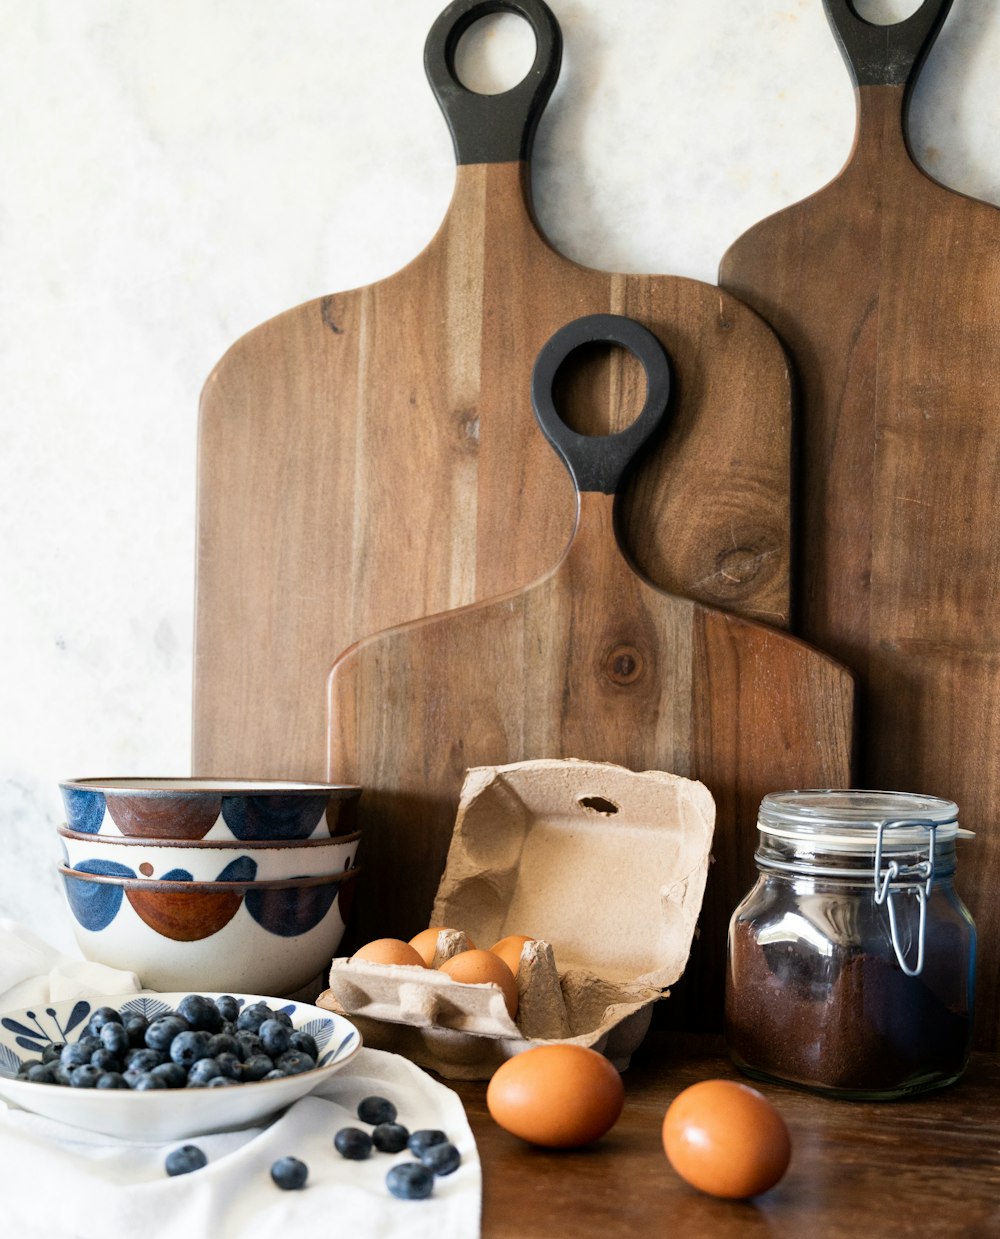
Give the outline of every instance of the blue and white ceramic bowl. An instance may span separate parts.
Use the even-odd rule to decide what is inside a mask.
[[[294,994],[327,970],[340,942],[353,898],[357,868],[338,875],[258,883],[154,881],[107,873],[90,873],[59,867],[77,944],[86,959],[136,973],[145,987],[168,992],[182,989]]]
[[[70,829],[78,833],[181,840],[271,841],[337,837],[354,832],[356,802],[361,790],[357,785],[195,778],[90,778],[69,780],[59,784]]]
[[[32,1082],[15,1078],[22,1061],[38,1059],[49,1043],[77,1041],[94,1007],[108,1006],[125,1013],[138,1012],[151,1019],[174,1008],[189,991],[218,997],[204,988],[177,992],[130,994],[113,998],[72,999],[0,1013],[0,1096],[24,1109],[78,1128],[141,1142],[173,1140],[255,1124],[311,1092],[351,1060],[363,1043],[357,1029],[346,1018],[305,1003],[264,997],[263,1002],[288,1013],[295,1028],[311,1033],[320,1051],[317,1068],[302,1074],[220,1089],[98,1090]],[[233,994],[240,1006],[260,1000],[260,994]]]
[[[106,834],[83,834],[60,827],[58,833],[63,861],[67,867],[153,880],[254,882],[339,874],[354,867],[360,832],[338,837],[238,844],[221,840],[155,840]]]

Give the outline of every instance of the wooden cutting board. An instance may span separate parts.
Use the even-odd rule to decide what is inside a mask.
[[[540,352],[531,394],[541,430],[565,463],[578,491],[575,531],[559,565],[535,584],[497,599],[395,628],[362,641],[338,660],[330,673],[330,769],[366,787],[358,806],[363,830],[351,946],[378,936],[409,937],[425,926],[443,869],[465,769],[528,759],[569,757],[614,762],[636,770],[659,769],[702,779],[716,798],[718,817],[700,939],[685,981],[696,1003],[688,1022],[720,1017],[727,926],[732,909],[754,881],[755,815],[763,794],[784,787],[851,785],[853,678],[840,664],[783,632],[665,593],[636,572],[615,536],[614,495],[628,464],[661,423],[670,384],[670,368],[659,340],[633,319],[599,314],[574,321],[556,333]],[[637,420],[611,437],[582,436],[562,422],[553,402],[553,379],[569,354],[595,340],[615,342],[640,358],[649,382],[646,402]]]
[[[555,565],[572,531],[572,487],[534,423],[526,396],[534,357],[553,330],[582,313],[613,310],[641,319],[671,350],[677,374],[674,416],[621,496],[624,535],[631,554],[655,582],[684,594],[784,627],[789,616],[789,381],[784,351],[759,317],[716,287],[679,277],[618,275],[583,268],[556,253],[539,233],[531,213],[529,157],[535,128],[559,71],[561,40],[558,24],[541,0],[457,0],[434,24],[426,44],[426,72],[454,135],[458,164],[454,198],[431,245],[400,273],[370,286],[323,297],[283,314],[240,339],[223,358],[203,389],[199,431],[193,768],[200,773],[253,773],[255,777],[314,777],[326,768],[326,672],[352,641],[383,628],[525,585]],[[520,14],[533,25],[538,48],[533,68],[519,86],[499,96],[478,96],[460,86],[454,74],[454,45],[472,21],[500,7]],[[575,409],[579,429],[604,430],[638,375],[615,353],[588,360]]]
[[[995,820],[1000,788],[1000,542],[995,529],[1000,486],[1000,211],[944,188],[915,165],[907,147],[906,113],[909,91],[950,6],[950,0],[929,0],[907,20],[886,28],[863,22],[845,0],[826,0],[827,12],[857,86],[858,130],[854,152],[838,178],[819,193],[755,226],[732,246],[722,261],[721,282],[769,318],[791,350],[801,381],[802,494],[798,612],[802,634],[859,672],[859,778],[868,786],[939,794],[957,801],[964,825],[978,832],[978,840],[960,855],[957,883],[977,919],[981,943],[978,1002],[982,1043],[995,1048],[1000,1027],[1000,837]]]

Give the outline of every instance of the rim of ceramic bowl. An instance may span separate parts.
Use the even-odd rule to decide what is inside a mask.
[[[205,793],[227,795],[297,794],[308,795],[327,794],[335,798],[350,798],[360,795],[362,787],[357,784],[270,780],[254,780],[245,778],[158,776],[129,777],[116,776],[63,779],[58,783],[61,788],[145,796],[170,795],[178,793]]]
[[[284,851],[341,845],[361,840],[361,830],[356,830],[349,834],[302,839],[270,839],[240,840],[234,836],[230,839],[211,839],[163,838],[138,835],[123,835],[74,831],[64,823],[56,827],[57,835],[77,841],[91,843],[96,840],[100,846],[107,844],[114,846],[136,847],[147,846],[188,849],[229,850],[260,852],[271,850]]]
[[[90,873],[59,864],[57,868],[59,874],[83,881],[120,886],[126,888],[136,887],[143,890],[189,891],[198,890],[233,892],[240,890],[285,889],[317,886],[350,881],[361,871],[360,865],[334,874],[312,875],[298,878],[228,882],[149,879]]]

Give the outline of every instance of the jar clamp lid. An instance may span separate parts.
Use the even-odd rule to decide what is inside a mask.
[[[901,970],[911,977],[923,970],[926,929],[926,900],[932,889],[937,867],[944,860],[944,871],[952,872],[955,839],[973,837],[971,832],[958,827],[958,807],[953,801],[926,795],[882,791],[822,789],[785,791],[764,796],[757,821],[762,837],[755,856],[759,867],[836,878],[856,878],[864,872],[872,876],[875,904],[887,908],[892,945]],[[912,965],[907,961],[900,943],[893,895],[901,888],[911,889],[918,899],[917,961]]]

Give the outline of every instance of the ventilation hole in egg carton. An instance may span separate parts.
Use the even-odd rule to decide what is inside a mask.
[[[613,802],[601,796],[580,796],[577,802],[583,809],[601,816],[610,817],[619,812],[619,806]]]

